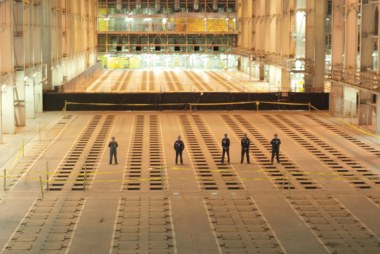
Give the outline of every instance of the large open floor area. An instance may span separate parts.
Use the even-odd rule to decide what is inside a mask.
[[[170,69],[166,70],[162,69],[128,70],[123,69],[115,70],[105,69],[100,72],[92,79],[86,83],[78,83],[67,85],[63,88],[64,92],[112,93],[130,93],[147,92],[151,93],[164,92],[257,92],[278,92],[283,90],[280,85],[270,84],[266,81],[261,81],[255,80],[249,75],[241,72],[221,70],[196,70]]]
[[[3,135],[3,142],[0,146],[1,157],[0,226],[0,245],[3,253],[151,253],[206,254],[229,253],[233,254],[248,253],[380,253],[380,142],[379,137],[362,132],[323,112],[295,111],[291,112],[277,111],[258,112],[248,111],[178,111],[174,112],[122,111],[103,111],[99,112],[69,112],[66,118],[62,112],[44,112],[14,135]],[[231,163],[221,163],[221,140],[226,132],[231,140]],[[251,141],[250,153],[251,163],[240,163],[241,151],[240,141],[245,132]],[[276,132],[281,140],[280,163],[271,163],[270,142]],[[180,134],[185,145],[183,165],[175,163],[174,142]],[[118,164],[109,164],[109,142],[114,136],[119,145],[117,152]]]

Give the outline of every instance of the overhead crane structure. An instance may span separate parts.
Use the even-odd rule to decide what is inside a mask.
[[[237,0],[201,0],[197,1],[181,0],[154,1],[150,0],[131,0],[121,1],[101,0],[99,4],[98,25],[98,51],[103,62],[109,67],[107,56],[126,58],[128,53],[134,56],[142,54],[150,54],[155,55],[160,54],[170,55],[168,54],[184,55],[182,61],[187,62],[186,55],[193,54],[198,54],[217,56],[221,53],[229,55],[232,47],[237,45],[238,25],[238,19],[236,11]],[[133,68],[130,64],[127,68]]]

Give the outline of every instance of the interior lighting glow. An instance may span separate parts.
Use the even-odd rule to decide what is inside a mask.
[[[126,16],[125,21],[128,22],[132,21],[132,18],[128,17],[127,18]]]
[[[1,88],[1,91],[4,92],[6,91],[6,84],[3,84]]]
[[[166,24],[167,22],[167,18],[164,18],[162,21],[163,24]]]
[[[25,78],[24,76],[24,81],[27,81],[28,79],[27,75]]]
[[[300,11],[296,12],[296,18],[297,20],[301,20],[305,18],[306,14],[304,11]]]
[[[144,21],[148,22],[152,21],[152,18],[145,18]]]

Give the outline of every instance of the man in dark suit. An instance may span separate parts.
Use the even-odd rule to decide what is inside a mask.
[[[230,163],[229,146],[230,148],[230,139],[229,139],[227,134],[224,134],[224,138],[222,140],[222,147],[223,151],[222,156],[221,163],[224,163],[225,154],[227,154],[228,159],[228,163]]]
[[[112,137],[112,141],[109,143],[110,153],[110,157],[109,164],[112,164],[112,160],[114,156],[115,162],[115,164],[119,164],[117,162],[117,150],[118,144],[115,140],[115,137]]]
[[[178,164],[178,156],[180,157],[180,161],[182,165],[183,164],[182,153],[185,147],[185,146],[182,140],[181,141],[181,136],[178,136],[178,138],[175,142],[174,144],[174,148],[176,152],[176,156],[175,163]]]
[[[244,159],[244,155],[246,155],[248,165],[249,164],[250,164],[249,152],[250,142],[249,137],[248,139],[247,134],[244,134],[244,136],[241,141],[242,152],[241,153],[241,163],[243,163]]]
[[[276,155],[277,164],[278,163],[280,163],[279,156],[279,152],[281,141],[278,137],[278,135],[276,134],[274,134],[274,138],[271,140],[272,150],[271,162],[273,165],[273,160]]]

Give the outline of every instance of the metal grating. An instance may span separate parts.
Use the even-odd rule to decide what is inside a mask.
[[[367,174],[371,173],[364,168],[357,162],[326,142],[317,137],[299,125],[282,115],[276,115],[277,119],[269,115],[265,115],[266,118],[282,128],[285,133],[290,133],[297,137],[296,141],[308,150],[329,168],[354,186],[359,189],[370,189],[372,184],[374,184],[370,182],[376,180]]]
[[[56,198],[50,199],[39,199],[35,201],[28,213],[14,233],[12,237],[8,242],[4,249],[4,253],[67,253],[70,242],[74,234],[74,230],[79,221],[80,215],[85,203],[85,198],[68,197],[63,199]]]
[[[59,191],[63,189],[70,176],[74,171],[75,166],[79,163],[79,160],[85,148],[92,136],[97,126],[101,120],[102,116],[100,115],[95,115],[92,119],[83,130],[78,140],[71,148],[59,166],[52,178],[52,184],[50,184],[49,189],[51,191]]]
[[[334,197],[327,195],[321,195],[317,196],[298,196],[287,199],[289,203],[297,213],[319,239],[323,244],[329,253],[380,253],[380,239],[375,236],[374,234]]]
[[[234,196],[226,198],[215,196],[204,198],[204,203],[208,213],[210,223],[216,237],[218,245],[222,253],[286,253],[273,231],[271,229],[263,215],[258,208],[251,197],[245,196]]]
[[[112,247],[110,253],[177,253],[176,250],[173,225],[171,216],[170,205],[170,200],[166,197],[123,197],[120,200],[117,216],[116,226],[113,234]]]

